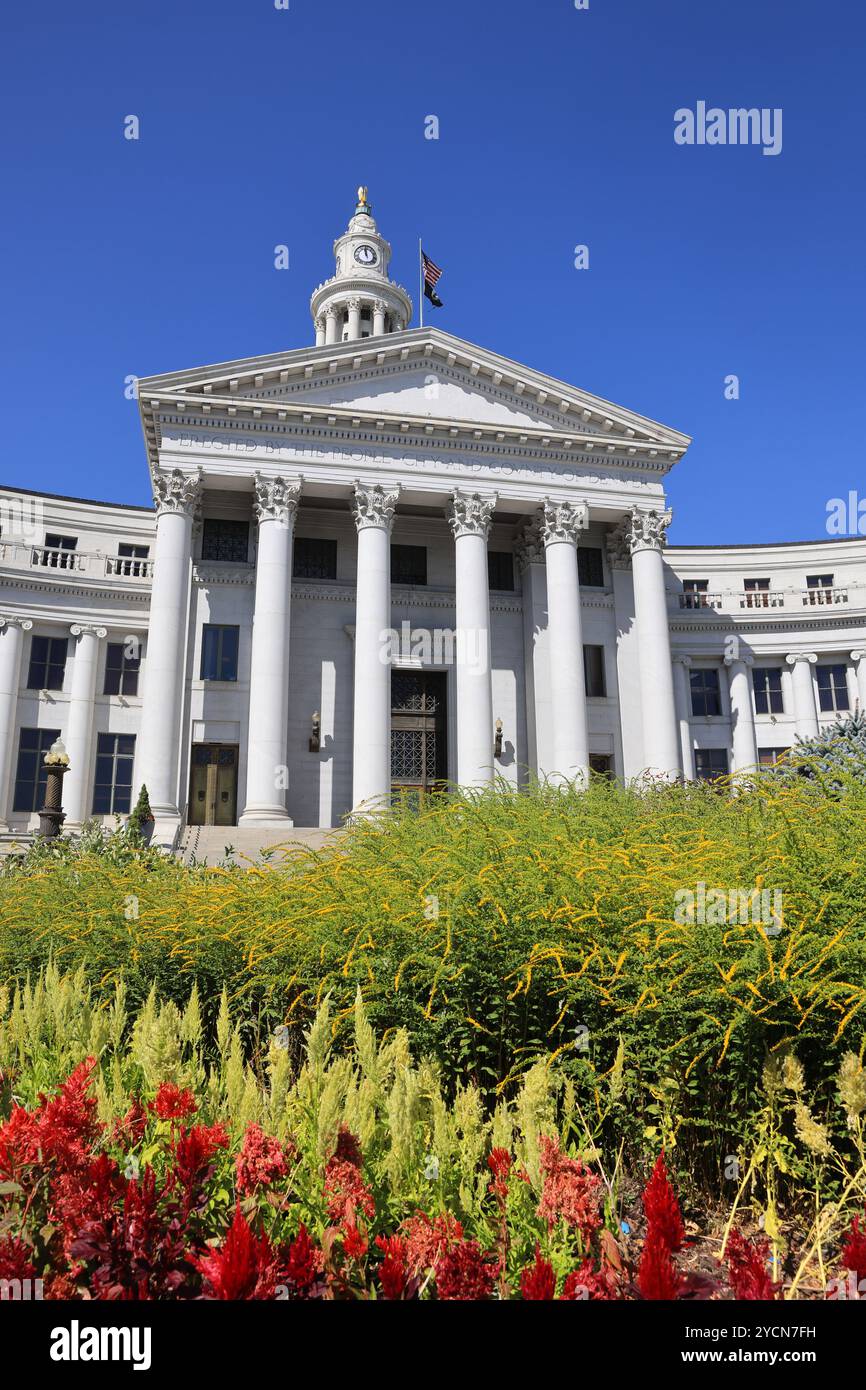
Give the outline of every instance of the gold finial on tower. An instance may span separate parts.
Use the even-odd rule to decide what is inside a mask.
[[[356,213],[365,213],[369,214],[371,211],[371,205],[368,198],[368,189],[365,185],[358,188],[358,203],[356,209]]]

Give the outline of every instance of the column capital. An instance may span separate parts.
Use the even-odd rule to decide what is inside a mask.
[[[545,547],[557,543],[577,544],[579,532],[587,528],[589,520],[589,508],[587,503],[583,501],[576,502],[553,499],[546,497],[538,513],[538,522]]]
[[[338,305],[337,303],[331,302],[325,307],[324,314],[326,318],[335,318],[340,311],[341,313],[345,306],[342,303]]]
[[[518,534],[515,541],[515,554],[519,570],[522,574],[530,565],[544,562],[544,548],[539,527],[537,522],[526,522]]]
[[[469,535],[481,536],[486,540],[489,535],[493,514],[499,494],[483,495],[477,492],[471,493],[456,490],[451,496],[447,511],[447,518],[455,539]]]
[[[750,653],[745,653],[737,656],[727,655],[723,656],[723,662],[726,667],[730,668],[735,665],[740,664],[747,667],[751,667],[754,662],[754,656]]]
[[[661,551],[666,544],[667,538],[667,529],[672,520],[672,509],[659,510],[655,508],[634,507],[624,520],[624,538],[633,556],[638,551],[648,549]]]
[[[353,296],[348,299],[346,306],[350,312],[360,312],[362,305],[362,301],[360,297],[356,296]]]
[[[380,298],[373,299],[373,308],[374,312],[383,314],[387,312],[387,305],[385,301]]]
[[[692,665],[693,658],[689,655],[675,653],[671,655],[673,664],[679,664],[687,668]]]
[[[806,662],[810,664],[815,664],[818,659],[817,654],[813,652],[798,652],[786,655],[786,663],[793,667],[800,662]]]
[[[168,472],[157,469],[153,472],[154,505],[158,516],[166,512],[181,513],[192,517],[200,503],[202,488],[202,473],[200,468],[190,475],[176,468]]]
[[[107,635],[107,628],[85,623],[75,623],[70,626],[70,633],[77,638],[83,635],[88,636],[94,636],[98,639],[104,639]]]
[[[302,491],[303,479],[302,474],[292,480],[282,476],[270,476],[255,472],[254,477],[254,513],[259,524],[267,520],[275,520],[285,526],[293,527]]]
[[[850,652],[850,656],[851,660],[857,662],[866,659],[866,649],[856,649]]]
[[[320,313],[315,316],[314,325],[316,331],[324,331],[325,327],[326,319],[325,313]]]
[[[375,528],[391,531],[400,492],[399,487],[387,493],[380,484],[366,485],[356,479],[353,485],[353,497],[351,501],[351,508],[356,527],[359,532],[366,528]]]
[[[0,618],[0,630],[9,627],[17,627],[24,631],[30,631],[33,626],[32,620],[15,615],[2,615]]]

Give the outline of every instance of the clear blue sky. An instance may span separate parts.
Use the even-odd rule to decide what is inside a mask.
[[[395,246],[393,273],[416,294],[417,235],[444,269],[438,326],[690,433],[696,442],[669,479],[677,543],[821,538],[828,498],[866,489],[862,442],[866,130],[864,8],[847,0],[593,0],[584,12],[572,0],[292,1],[285,12],[268,0],[151,0],[150,4],[42,2],[5,8],[0,121],[5,212],[1,222],[3,483],[125,502],[150,501],[137,406],[123,397],[124,378],[303,346],[312,340],[309,291],[332,272],[331,244],[351,214],[355,187],[367,182],[381,228]],[[754,147],[679,147],[673,142],[674,111],[703,100],[715,106],[783,108],[783,153],[770,158]],[[273,247],[290,246],[291,270],[275,271]],[[590,270],[573,269],[574,245],[590,246]],[[141,118],[139,142],[122,138],[128,114]],[[439,142],[423,139],[429,113],[442,122]],[[741,399],[725,400],[724,378],[740,377]]]

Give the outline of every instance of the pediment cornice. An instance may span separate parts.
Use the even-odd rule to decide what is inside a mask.
[[[159,446],[160,416],[168,408],[179,413],[201,411],[211,425],[241,417],[255,427],[256,421],[303,424],[313,431],[324,426],[350,439],[358,429],[397,433],[403,443],[440,436],[446,439],[482,441],[493,450],[505,444],[595,453],[597,457],[618,457],[625,464],[663,474],[682,456],[691,441],[686,435],[438,330],[415,329],[374,338],[300,350],[145,379],[139,382],[139,401],[151,465],[155,466]],[[496,392],[511,405],[544,414],[539,424],[457,420],[425,415],[403,415],[371,405],[322,405],[302,399],[312,388],[367,380],[386,371],[396,373],[408,365],[415,369],[428,366],[489,392]]]

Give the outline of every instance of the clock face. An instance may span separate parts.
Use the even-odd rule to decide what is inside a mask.
[[[362,244],[357,247],[354,254],[357,262],[364,266],[372,266],[376,264],[378,260],[378,254],[375,248],[368,244]]]

